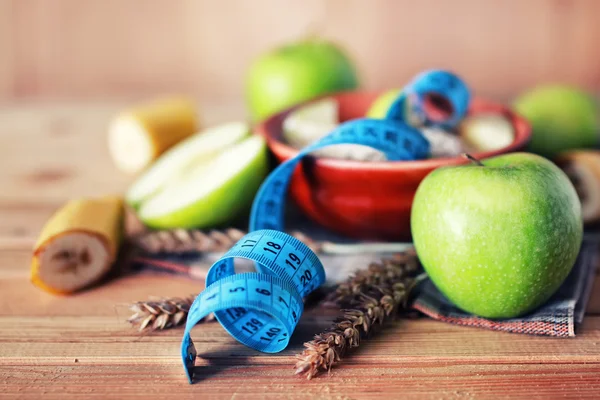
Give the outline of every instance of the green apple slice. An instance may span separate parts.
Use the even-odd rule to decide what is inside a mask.
[[[185,171],[194,172],[195,168],[207,163],[220,152],[249,135],[251,128],[244,122],[229,122],[205,129],[178,143],[158,158],[131,186],[126,196],[127,202],[136,209],[146,199],[156,193],[170,181],[182,175]]]
[[[285,119],[283,123],[283,135],[288,144],[298,149],[303,148],[332,132],[339,125],[338,112],[338,106],[337,101],[332,98],[325,98],[301,107],[289,114]],[[314,156],[321,157],[367,161],[381,161],[385,160],[384,154],[370,147],[356,144],[341,144],[326,147],[313,153]]]
[[[205,228],[221,224],[233,219],[250,206],[254,197],[268,170],[268,155],[265,139],[260,136],[251,136],[225,150],[203,167],[169,185],[143,203],[138,214],[141,220],[149,227],[162,229],[179,228]]]
[[[290,113],[284,120],[283,125],[284,139],[291,145],[298,148],[302,148],[319,139],[334,130],[338,123],[338,104],[333,98],[326,98],[315,102],[305,105]]]

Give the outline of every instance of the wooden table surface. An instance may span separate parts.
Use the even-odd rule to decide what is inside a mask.
[[[115,279],[97,288],[69,297],[52,296],[32,286],[28,279],[32,245],[43,223],[65,201],[71,197],[123,192],[132,179],[119,173],[112,165],[107,153],[105,134],[107,120],[123,106],[123,102],[6,105],[0,111],[0,397],[35,398],[39,396],[85,398],[120,398],[132,396],[151,398],[330,398],[334,399],[419,397],[438,398],[496,398],[510,395],[531,398],[576,397],[600,398],[600,279],[596,278],[595,286],[584,323],[577,330],[577,337],[566,339],[527,336],[454,326],[426,319],[399,321],[355,351],[328,375],[308,381],[293,374],[294,354],[300,351],[304,341],[328,326],[332,315],[316,310],[305,313],[288,348],[281,353],[273,355],[259,353],[237,343],[217,323],[196,327],[192,334],[199,353],[201,381],[193,385],[187,384],[179,354],[182,329],[140,336],[125,320],[128,316],[127,303],[153,295],[168,296],[196,293],[203,288],[203,283],[170,276],[141,275]],[[218,122],[241,115],[241,108],[229,105],[207,105],[204,109],[206,124]]]

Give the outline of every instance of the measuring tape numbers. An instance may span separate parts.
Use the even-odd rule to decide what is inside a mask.
[[[188,379],[192,382],[196,351],[189,332],[199,321],[210,313],[214,313],[217,320],[236,340],[254,349],[268,353],[279,352],[286,347],[304,308],[303,298],[325,282],[325,271],[318,257],[301,241],[281,231],[267,230],[257,230],[247,234],[210,268],[206,281],[207,287],[195,300],[191,306],[187,319],[182,347],[182,355]],[[255,262],[257,272],[235,274],[233,258],[244,258]]]
[[[342,144],[356,144],[369,146],[384,153],[389,161],[424,159],[428,157],[430,149],[429,142],[418,129],[406,122],[406,100],[415,96],[419,98],[432,91],[448,99],[453,108],[454,116],[466,112],[469,96],[464,95],[462,81],[454,76],[450,79],[439,71],[433,71],[417,77],[399,96],[391,107],[386,118],[381,120],[364,118],[347,121],[338,125],[333,132],[303,149],[296,156],[277,166],[262,184],[253,202],[248,233],[209,269],[206,281],[206,289],[198,295],[189,310],[181,347],[182,359],[189,382],[193,383],[193,370],[197,353],[190,335],[192,328],[203,318],[212,313],[228,333],[241,343],[253,349],[267,353],[276,353],[286,348],[304,309],[303,299],[326,281],[325,271],[319,259],[304,243],[283,232],[284,226],[284,213],[288,187],[295,169],[305,156],[326,146]],[[234,258],[241,258],[253,261],[257,272],[235,274]],[[410,101],[410,106],[425,115],[421,108],[424,101]]]

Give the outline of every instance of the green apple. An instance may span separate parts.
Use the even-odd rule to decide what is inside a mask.
[[[400,93],[402,89],[391,89],[378,96],[369,108],[366,114],[368,118],[382,119],[386,116],[389,108],[396,99]]]
[[[581,203],[573,186],[563,171],[546,158],[530,153],[512,153],[490,158],[482,162],[469,165],[440,167],[425,177],[417,189],[411,213],[411,229],[417,254],[432,282],[447,298],[464,311],[486,318],[508,318],[520,316],[540,306],[554,294],[572,269],[580,248],[583,232]]]
[[[250,134],[250,127],[244,122],[230,122],[208,128],[178,143],[163,154],[146,170],[139,176],[129,189],[126,195],[126,199],[129,205],[136,208],[145,200],[155,194],[166,185],[176,179],[183,177],[186,173],[205,165],[220,152],[246,137]]]
[[[255,121],[262,120],[276,113],[299,103],[319,96],[341,91],[356,89],[358,85],[357,73],[351,59],[339,45],[329,41],[317,39],[310,39],[282,45],[262,55],[250,66],[246,79],[245,95],[247,104],[252,117]]]
[[[591,148],[598,145],[600,127],[597,107],[592,97],[583,91],[576,88],[563,85],[544,85],[528,91],[517,98],[514,103],[514,109],[529,121],[532,127],[532,137],[529,147],[529,151],[542,155],[549,158],[554,158],[560,152],[574,149]]]
[[[207,228],[228,222],[234,219],[250,207],[253,199],[268,170],[268,154],[265,139],[260,136],[253,135],[222,152],[207,164],[192,170],[184,177],[166,186],[159,192],[142,203],[138,213],[139,217],[148,227],[161,229],[180,228]]]

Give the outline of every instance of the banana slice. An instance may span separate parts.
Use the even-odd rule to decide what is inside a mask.
[[[582,216],[585,224],[600,222],[600,151],[592,150],[576,150],[563,153],[558,156],[555,161],[557,165],[563,169],[573,184],[576,190],[582,204]]]
[[[100,199],[83,199],[71,201],[53,215],[44,227],[34,249],[31,270],[31,282],[42,289],[55,294],[69,294],[85,288],[97,282],[107,274],[115,260],[123,233],[123,217],[124,211],[122,198],[107,197]]]
[[[514,129],[510,121],[505,116],[489,113],[477,114],[465,118],[459,126],[459,134],[465,144],[469,149],[469,151],[480,152],[494,151],[509,146],[514,140]]]
[[[178,142],[196,132],[199,128],[198,120],[194,103],[190,99],[180,98],[166,98],[139,105],[134,108],[125,111],[114,118],[109,127],[108,138],[109,151],[117,167],[124,172],[132,174],[138,173],[144,169],[154,160],[165,151]]]
[[[430,155],[432,158],[455,157],[466,151],[460,138],[456,135],[443,129],[435,127],[425,127],[420,129],[421,132],[430,143]]]

